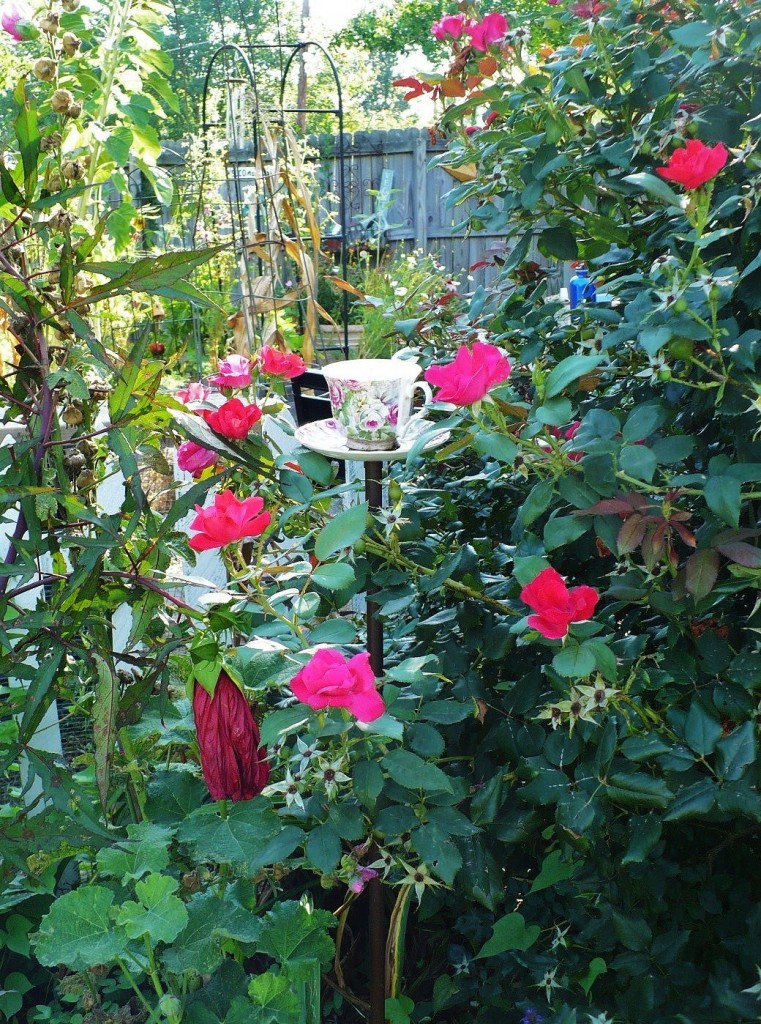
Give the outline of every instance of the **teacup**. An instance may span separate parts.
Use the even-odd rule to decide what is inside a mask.
[[[426,406],[433,400],[429,385],[417,380],[422,368],[414,361],[398,359],[355,359],[326,365],[323,370],[328,386],[333,416],[345,433],[347,448],[364,451],[389,450],[398,447],[414,424],[426,415],[426,408],[413,414],[413,403],[416,389],[423,391]]]

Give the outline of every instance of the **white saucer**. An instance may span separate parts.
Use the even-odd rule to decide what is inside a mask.
[[[361,451],[348,448],[344,430],[334,419],[329,418],[299,426],[295,431],[296,440],[304,446],[328,457],[352,461],[381,462],[405,459],[424,430],[432,425],[427,421],[420,429],[411,431],[395,449],[389,450]],[[446,442],[451,434],[448,430],[440,430],[425,445],[424,450],[428,451],[437,448]]]

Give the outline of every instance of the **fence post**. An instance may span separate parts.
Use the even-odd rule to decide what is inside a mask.
[[[426,251],[428,246],[427,195],[427,138],[424,131],[418,131],[417,137],[414,141],[414,148],[413,152],[414,160],[413,180],[414,184],[414,212],[415,248],[419,247]]]

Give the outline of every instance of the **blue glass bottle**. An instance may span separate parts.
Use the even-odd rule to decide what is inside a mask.
[[[570,308],[574,309],[583,304],[593,304],[596,300],[596,290],[594,282],[589,278],[589,271],[587,267],[582,266],[577,269],[576,274],[570,279],[569,286],[569,298]]]

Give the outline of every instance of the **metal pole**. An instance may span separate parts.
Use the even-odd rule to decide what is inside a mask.
[[[375,877],[368,883],[369,909],[370,998],[369,1024],[385,1024],[385,962],[386,928],[382,881]],[[377,588],[373,583],[367,587],[367,647],[373,672],[379,677],[383,672],[383,625],[379,615],[379,607],[370,597]],[[365,493],[371,514],[379,511],[382,505],[382,474],[383,462],[364,462],[365,477]]]

